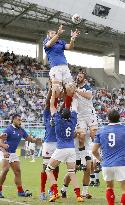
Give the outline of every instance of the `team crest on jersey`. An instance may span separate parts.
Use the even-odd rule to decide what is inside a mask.
[[[46,154],[48,155],[49,153],[47,150]]]

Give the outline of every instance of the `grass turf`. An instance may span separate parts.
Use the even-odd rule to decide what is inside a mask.
[[[22,156],[20,160],[21,164],[22,176],[23,185],[24,189],[29,189],[33,194],[34,195],[30,198],[21,198],[17,196],[17,192],[16,187],[13,181],[14,176],[13,175],[12,171],[10,170],[7,176],[6,183],[5,181],[4,187],[3,194],[4,192],[5,199],[0,199],[0,205],[15,205],[19,204],[26,205],[40,205],[44,204],[46,205],[50,204],[48,201],[41,201],[39,200],[40,190],[40,180],[41,162],[41,158],[36,159],[36,163],[31,163],[29,159],[25,160]],[[87,205],[107,205],[105,198],[105,183],[101,178],[101,184],[100,186],[96,188],[92,187],[89,188],[89,192],[93,195],[93,199],[91,199],[85,200],[84,204]],[[73,192],[73,187],[70,185],[68,189],[68,198],[66,199],[60,199],[53,203],[51,201],[51,204],[59,205],[73,205],[77,204],[75,197],[74,190]],[[66,166],[62,164],[60,167],[60,172],[58,182],[59,190],[60,190],[63,183],[63,178],[66,173]],[[118,184],[117,183],[115,187],[116,201],[115,205],[120,205],[119,200],[120,202],[120,197],[121,193],[120,188]],[[78,172],[77,175],[81,189],[82,187],[82,180],[81,182],[82,176],[82,172]],[[47,182],[47,191],[49,188],[49,183]]]

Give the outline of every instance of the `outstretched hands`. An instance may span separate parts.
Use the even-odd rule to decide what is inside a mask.
[[[71,39],[74,40],[79,36],[80,32],[77,28],[74,32],[71,30]]]

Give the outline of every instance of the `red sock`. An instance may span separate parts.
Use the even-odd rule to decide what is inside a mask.
[[[41,172],[41,193],[44,192],[45,192],[45,187],[47,179],[47,175],[46,172]]]
[[[53,172],[56,182],[58,178],[58,173],[59,175],[58,171],[54,170],[53,171]]]
[[[55,196],[58,192],[58,188],[57,184],[53,184],[50,188],[52,193],[54,193]]]
[[[115,201],[115,197],[113,189],[107,189],[106,192],[106,197],[108,204],[109,205],[114,205]]]
[[[75,188],[74,191],[77,197],[80,197],[80,188]]]
[[[65,108],[71,109],[70,108],[72,100],[72,97],[71,97],[67,95],[66,94],[65,101]]]
[[[2,185],[0,185],[0,192],[2,192]]]
[[[123,205],[125,205],[125,194],[122,194],[120,203]]]
[[[22,187],[22,185],[18,186],[17,185],[18,192],[24,192],[24,191]]]
[[[58,100],[58,98],[55,98],[55,100],[54,104],[55,108],[57,108]]]

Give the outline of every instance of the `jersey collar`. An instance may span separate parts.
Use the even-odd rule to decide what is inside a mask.
[[[120,125],[122,123],[120,122],[116,123],[110,123],[107,125]]]
[[[11,127],[16,128],[14,124],[11,125],[13,126]]]

